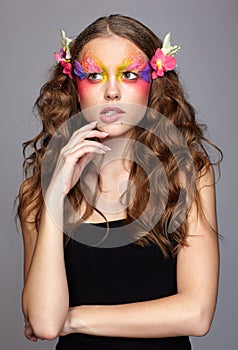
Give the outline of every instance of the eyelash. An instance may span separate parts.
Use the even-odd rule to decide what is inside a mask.
[[[130,71],[126,71],[122,73],[122,78],[124,75],[125,78],[123,79],[130,80],[136,80],[138,78],[138,74],[134,72]],[[126,75],[131,75],[131,73],[134,77],[131,79]]]
[[[127,80],[137,80],[138,76],[138,74],[134,72],[130,71],[124,71],[126,72],[122,72],[121,75],[122,79]],[[89,73],[88,76],[88,80],[95,81],[102,80],[103,78],[103,74],[95,72],[96,73]],[[97,77],[99,74],[100,78],[98,80]],[[131,77],[130,79],[130,75],[133,75],[132,79]]]
[[[88,80],[95,81],[103,79],[103,75],[100,73],[94,72],[96,73],[89,73],[88,76]],[[97,74],[98,75],[100,75],[100,79],[96,79]]]

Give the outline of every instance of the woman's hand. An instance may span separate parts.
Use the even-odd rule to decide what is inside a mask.
[[[38,337],[35,336],[31,327],[30,322],[29,324],[28,320],[25,320],[25,324],[24,333],[25,337],[29,340],[35,342],[38,340]]]
[[[52,179],[50,186],[49,185],[50,190],[56,186],[58,194],[61,194],[63,198],[75,185],[79,179],[82,172],[85,167],[95,156],[97,154],[101,155],[105,153],[111,149],[98,141],[88,140],[88,138],[104,138],[108,136],[108,133],[107,133],[94,129],[97,122],[93,122],[86,125],[75,131],[66,145],[62,149],[60,153]]]

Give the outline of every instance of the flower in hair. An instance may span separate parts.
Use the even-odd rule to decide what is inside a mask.
[[[150,62],[151,66],[154,70],[152,74],[152,79],[155,79],[160,76],[161,77],[163,76],[165,72],[173,70],[176,66],[176,60],[173,56],[179,51],[180,47],[176,45],[177,46],[171,46],[170,41],[170,33],[168,33],[165,37],[163,42],[162,49],[158,48],[155,53]]]
[[[71,59],[70,46],[70,45],[72,41],[72,39],[68,38],[63,30],[61,30],[61,44],[63,49],[65,53],[65,58],[66,60],[70,60]]]
[[[72,39],[67,38],[64,31],[62,29],[61,31],[61,42],[62,48],[61,48],[59,53],[55,52],[54,55],[55,58],[58,63],[60,63],[63,68],[63,73],[67,75],[72,79],[72,66],[71,62],[70,45],[72,41]]]

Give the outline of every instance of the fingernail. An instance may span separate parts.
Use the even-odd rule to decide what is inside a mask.
[[[94,121],[89,124],[92,124],[90,125],[97,124],[97,121]]]
[[[100,132],[104,135],[109,135],[109,133],[105,132]]]

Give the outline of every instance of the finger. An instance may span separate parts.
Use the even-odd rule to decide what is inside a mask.
[[[94,137],[103,138],[107,137],[109,134],[109,133],[95,129],[91,130],[90,130],[86,132],[84,138],[90,138]]]
[[[38,338],[34,336],[28,336],[27,339],[33,342],[37,342],[38,340]]]
[[[91,130],[95,128],[97,124],[97,121],[93,121],[95,122],[92,122],[88,124],[87,124],[80,128],[74,131],[71,137],[71,139],[75,137],[76,135],[86,133],[86,132]]]
[[[93,122],[87,124],[74,131],[73,135],[76,133],[81,132],[82,130],[82,132],[95,128],[97,124],[97,121],[93,121]]]
[[[99,149],[101,149],[105,151],[109,151],[112,149],[107,146],[99,142],[90,140],[85,140],[79,144],[77,144],[73,147],[72,147],[65,152],[64,155],[65,156],[69,154],[73,153],[78,150],[87,147],[95,147]]]
[[[66,195],[77,182],[80,177],[82,172],[84,168],[95,156],[97,154],[101,155],[106,153],[104,150],[98,149],[94,147],[85,147],[85,151],[81,149],[73,153],[68,155],[68,160],[66,166],[65,165],[63,184],[64,192]],[[79,157],[80,159],[80,166],[78,163],[77,167],[77,171],[75,171],[75,166],[78,161]],[[73,160],[69,159],[72,158]],[[82,159],[82,164],[81,162]]]
[[[24,334],[28,340],[35,342],[39,339],[33,332],[33,330],[28,320],[26,318],[25,320],[25,325]]]
[[[80,142],[87,138],[91,138],[95,137],[100,138],[104,138],[108,136],[110,134],[96,129],[95,129],[93,130],[89,130],[82,132],[81,131],[73,135],[69,141],[66,146],[73,147],[75,144]]]
[[[38,337],[37,337],[33,334],[31,329],[29,328],[27,329],[25,329],[24,334],[28,340],[36,342],[38,339]]]

